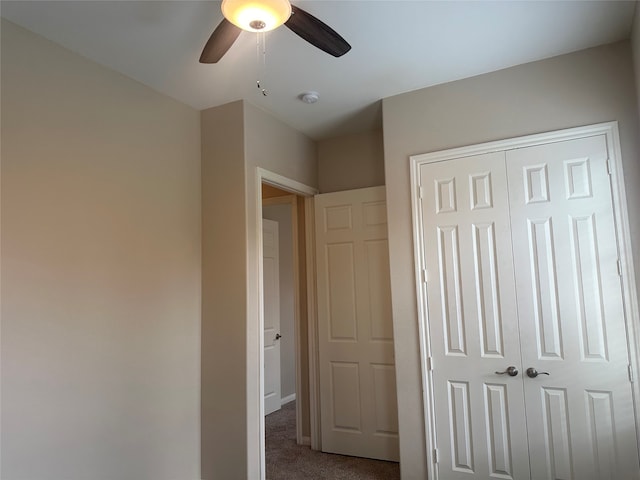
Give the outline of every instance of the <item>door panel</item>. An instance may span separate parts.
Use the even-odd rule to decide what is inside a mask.
[[[505,185],[504,152],[435,163],[420,166],[421,206],[429,320],[429,338],[431,349],[439,477],[444,479],[491,478],[528,478],[529,472],[523,390],[521,376],[498,375],[508,367],[521,365],[515,290],[509,224],[508,197]]]
[[[316,243],[318,307],[319,369],[320,373],[322,450],[327,452],[397,461],[399,456],[395,369],[391,312],[385,194],[384,187],[370,188],[316,196]]]
[[[520,149],[507,152],[507,168],[518,297],[518,314],[522,339],[523,370],[530,367],[550,373],[533,378],[524,377],[531,460],[532,478],[611,479],[639,479],[637,447],[631,388],[627,369],[629,363],[620,277],[617,264],[618,256],[609,177],[607,169],[607,150],[604,135]]]
[[[279,282],[279,262],[278,223],[267,219],[263,219],[263,272],[264,338],[264,404],[265,416],[281,408],[281,381],[280,358],[280,341],[276,338],[280,331],[280,305]]]

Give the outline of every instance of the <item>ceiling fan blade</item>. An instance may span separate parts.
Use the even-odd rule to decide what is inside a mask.
[[[336,57],[340,57],[349,51],[351,47],[341,36],[330,27],[312,15],[300,8],[292,5],[292,14],[285,24],[289,29],[308,42],[327,53]]]
[[[200,63],[216,63],[220,60],[233,44],[241,32],[241,29],[230,22],[224,17],[221,22],[213,32],[207,42],[200,57]]]

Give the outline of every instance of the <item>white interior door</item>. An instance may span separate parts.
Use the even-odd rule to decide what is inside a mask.
[[[280,348],[280,305],[279,282],[279,258],[278,223],[267,219],[263,219],[263,297],[264,319],[264,410],[266,415],[280,409],[281,405]]]
[[[520,369],[521,360],[509,221],[508,198],[505,184],[504,153],[500,152],[423,165],[420,171],[424,256],[427,267],[426,275],[431,345],[431,362],[440,478],[449,480],[475,478],[528,478],[529,470],[522,377],[494,373],[506,371],[510,366]]]
[[[430,346],[433,359],[432,378],[439,477],[445,479],[470,478],[560,479],[589,480],[640,478],[627,342],[605,136],[592,137],[420,165],[422,235],[426,272]],[[512,377],[496,374],[507,366],[514,366],[520,373]]]
[[[326,452],[396,461],[399,457],[395,367],[393,347],[385,191],[384,186],[320,195],[315,197],[315,211],[318,311],[318,337],[321,402],[321,428],[322,450]]]
[[[601,135],[587,138],[507,151],[507,166],[516,274],[523,363],[522,369],[532,368],[549,373],[532,378],[524,377],[532,478],[568,478],[589,480],[640,479],[623,301],[607,159],[606,137]]]

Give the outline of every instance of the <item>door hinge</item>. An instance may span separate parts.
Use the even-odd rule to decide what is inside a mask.
[[[628,367],[628,371],[629,381],[632,383],[634,383],[633,369],[631,364],[629,364]]]
[[[617,262],[617,266],[618,274],[621,278],[622,276],[622,265],[620,260],[618,258]]]
[[[419,198],[422,199],[424,198],[424,190],[422,186],[419,186]]]
[[[439,458],[438,449],[436,448],[434,449],[433,450],[433,460],[436,465],[439,462]]]
[[[606,164],[607,168],[607,172],[610,176],[612,174],[612,170],[611,161],[610,159],[607,159]]]
[[[427,273],[426,268],[423,268],[422,271],[422,281],[423,283],[427,283]]]
[[[427,367],[428,371],[433,371],[433,359],[430,355],[427,359]]]

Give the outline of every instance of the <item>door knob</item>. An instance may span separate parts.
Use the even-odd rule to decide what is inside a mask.
[[[277,333],[275,337],[275,340],[278,340],[283,337],[278,333]]]
[[[550,375],[550,373],[546,372],[538,372],[535,368],[531,367],[526,370],[526,372],[527,376],[531,378],[535,378],[539,375],[543,374],[546,375]]]
[[[507,374],[510,376],[516,376],[518,375],[518,371],[516,367],[514,366],[509,366],[506,370],[502,372],[496,371],[495,373],[500,375]]]

